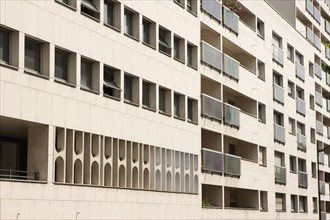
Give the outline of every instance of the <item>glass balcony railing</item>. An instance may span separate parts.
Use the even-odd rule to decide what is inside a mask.
[[[297,143],[298,149],[305,151],[306,151],[306,136],[303,135],[298,133],[297,136]]]
[[[319,156],[318,160],[319,158],[319,163],[322,164],[324,164],[324,152],[319,152],[318,158]]]
[[[228,124],[236,127],[240,127],[240,109],[236,107],[226,103],[224,103],[224,122]]]
[[[307,27],[306,28],[306,37],[310,42],[314,44],[314,35],[311,29]]]
[[[330,139],[330,127],[327,127],[327,138]],[[330,160],[330,157],[329,158]],[[330,163],[329,162],[329,164],[330,164]]]
[[[308,176],[306,172],[299,171],[298,174],[298,186],[302,188],[307,188],[308,186]]]
[[[216,0],[202,0],[201,5],[202,3],[202,10],[207,13],[209,14],[215,19],[219,21],[223,20],[222,19],[222,6],[220,2]]]
[[[237,80],[238,82],[239,78],[239,69],[240,63],[234,59],[229,56],[225,54],[224,53],[223,60],[223,72],[227,74],[229,76]]]
[[[309,0],[306,0],[306,9],[312,16],[314,12],[313,13],[314,9],[313,2]]]
[[[205,171],[209,171],[213,172],[222,173],[223,171],[223,159],[224,157],[222,153],[208,149],[203,148],[202,151],[202,170]]]
[[[316,121],[316,131],[318,134],[323,135],[323,123],[317,120]]]
[[[321,219],[319,220],[326,220],[327,219],[326,216],[327,213],[325,212],[321,212]]]
[[[327,73],[326,76],[326,81],[327,85],[329,85],[330,87],[330,74]]]
[[[273,96],[274,100],[275,100],[283,104],[284,104],[284,89],[280,86],[274,83],[273,86]]]
[[[279,125],[275,124],[274,125],[274,140],[279,141],[277,142],[285,143],[285,128]]]
[[[239,34],[239,24],[238,26],[239,21],[239,17],[233,12],[229,9],[224,6],[223,9],[223,19],[224,25],[232,31],[237,34]]]
[[[325,193],[325,182],[324,181],[320,181],[320,194],[324,195]]]
[[[330,22],[326,20],[325,21],[325,30],[329,35],[330,33]]]
[[[273,44],[273,60],[274,60],[278,63],[282,65],[284,65],[284,53],[281,48],[280,48]]]
[[[202,62],[220,71],[221,71],[222,65],[221,66],[222,55],[221,51],[209,44],[203,41],[201,43],[201,58]]]
[[[317,77],[321,79],[322,79],[322,70],[321,66],[316,63],[314,65],[314,72]]]
[[[298,62],[296,62],[296,76],[302,80],[305,80],[305,69],[303,65]]]
[[[228,175],[235,176],[240,176],[241,174],[241,157],[233,155],[228,154],[224,154],[224,160],[225,166],[224,173]]]
[[[323,107],[323,99],[322,94],[316,91],[315,94],[315,103],[321,107]]]
[[[286,168],[284,167],[279,166],[275,166],[275,182],[278,183],[282,184],[286,184]]]
[[[221,121],[223,116],[223,113],[222,102],[212,97],[202,93],[201,98],[202,105],[201,114],[204,116],[208,117]]]
[[[326,46],[325,47],[325,54],[328,59],[330,59],[330,48]]]
[[[326,99],[327,111],[329,111],[330,113],[330,99]]]
[[[306,106],[305,101],[297,97],[296,100],[296,111],[301,114],[304,115],[306,114]]]
[[[314,6],[313,13],[315,19],[319,24],[321,21],[321,14],[319,10]]]
[[[321,50],[321,39],[315,35],[314,36],[314,43],[315,47],[319,50]]]

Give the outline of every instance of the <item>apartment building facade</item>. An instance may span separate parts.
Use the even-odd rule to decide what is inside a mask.
[[[330,219],[330,0],[279,1],[275,0],[263,1],[172,0],[161,1],[81,0],[24,0],[20,1],[0,1],[0,219],[276,219]]]

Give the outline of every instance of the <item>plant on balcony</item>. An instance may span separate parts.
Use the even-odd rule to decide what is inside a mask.
[[[204,198],[202,201],[202,205],[203,207],[207,207],[211,206],[211,204],[208,198]]]
[[[322,69],[323,71],[330,74],[330,66],[326,64],[326,63],[322,61],[322,65],[321,63]]]
[[[223,1],[225,6],[227,7],[232,11],[236,13],[237,12],[241,10],[242,8],[242,7],[238,0],[225,0]]]

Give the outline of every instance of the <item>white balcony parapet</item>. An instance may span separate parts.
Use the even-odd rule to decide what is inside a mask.
[[[298,62],[296,62],[296,76],[302,80],[304,81],[305,79],[305,69],[303,65]]]
[[[224,122],[228,124],[236,127],[240,127],[240,109],[227,103],[224,103]]]
[[[224,160],[225,166],[224,173],[227,175],[234,176],[238,176],[238,178],[241,174],[241,157],[229,154],[224,154]]]
[[[233,12],[229,9],[227,7],[223,6],[223,18],[224,26],[225,26],[235,33],[238,34],[239,34],[239,17]]]
[[[275,100],[283,104],[284,104],[284,89],[280,86],[274,83],[273,86],[273,96],[274,100]]]
[[[273,60],[275,60],[275,61],[283,66],[284,64],[284,53],[282,49],[273,44]]]
[[[284,167],[279,166],[275,166],[275,182],[278,183],[282,184],[286,184],[286,168]]]
[[[318,78],[322,79],[322,70],[321,66],[316,63],[314,65],[314,73]]]
[[[306,136],[303,135],[298,133],[297,136],[297,145],[298,149],[305,151],[306,151]]]
[[[224,53],[223,60],[223,72],[227,74],[229,76],[237,80],[238,82],[239,78],[239,69],[240,63],[234,59],[229,56],[225,54]]]
[[[205,94],[202,94],[201,97],[201,108],[202,106],[201,113],[202,115],[208,117],[215,119],[222,122],[223,112],[222,102],[212,97]]]
[[[285,128],[277,124],[274,124],[274,140],[279,141],[277,142],[285,143]]]
[[[306,114],[306,104],[304,100],[303,100],[298,97],[296,99],[296,111],[301,114],[304,115]]]
[[[221,62],[222,58],[222,54],[220,50],[207,43],[203,41],[201,41],[201,59],[203,63],[205,63],[218,70],[221,71],[222,67]]]
[[[217,0],[202,0],[201,4],[202,6],[202,10],[211,15],[212,17],[220,22],[221,22],[222,18],[222,7],[221,3]]]

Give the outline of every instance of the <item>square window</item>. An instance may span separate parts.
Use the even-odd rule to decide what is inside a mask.
[[[94,19],[99,20],[100,18],[100,9],[99,11],[100,5],[100,1],[98,0],[81,0],[81,13],[85,15],[87,15]]]
[[[139,15],[138,13],[133,11],[126,8],[124,10],[124,34],[136,40],[139,40]]]
[[[104,3],[104,24],[116,29],[116,30],[120,30],[120,26],[121,20],[120,22],[121,15],[120,17],[121,10],[121,6],[119,2],[112,0],[105,0]]]
[[[178,60],[182,62],[184,62],[185,54],[185,43],[184,39],[180,38],[182,37],[174,36],[174,59]]]
[[[275,193],[276,201],[276,211],[279,212],[284,212],[286,211],[285,206],[286,206],[285,203],[285,194],[281,193]]]
[[[298,195],[291,195],[291,212],[293,213],[297,213],[298,211],[297,196]]]
[[[159,112],[167,115],[171,115],[171,91],[168,89],[161,87],[159,87],[159,94],[158,92],[159,100],[159,104],[158,109],[159,107]]]
[[[87,90],[97,92],[99,92],[99,63],[85,58],[81,58],[81,79],[80,84],[81,82],[81,88]]]
[[[172,48],[171,43],[171,32],[168,30],[162,27],[159,27],[159,51],[169,56],[171,56],[171,52]]]
[[[145,81],[143,81],[142,94],[142,103],[143,107],[154,110],[156,109],[156,92],[155,88],[156,88],[155,84]]]
[[[188,98],[187,102],[187,107],[188,121],[190,121],[194,123],[198,123],[198,105],[197,107],[198,103],[197,100],[189,98]]]
[[[125,102],[136,105],[139,105],[139,78],[132,75],[126,74],[125,73],[124,80],[124,98]]]
[[[0,62],[8,63],[9,65],[10,61],[10,31],[6,30],[7,29],[0,28]]]
[[[173,108],[174,112],[174,116],[181,119],[185,119],[185,96],[181,94],[178,93],[174,93]]]
[[[194,45],[188,42],[187,45],[187,62],[188,66],[190,66],[194,68],[197,68],[197,46]]]
[[[111,67],[105,66],[104,67],[104,71],[103,75],[104,80],[103,85],[103,92],[105,96],[111,97],[116,99],[120,99],[121,90],[120,85],[120,80],[121,76],[120,74],[120,70],[115,69]]]

